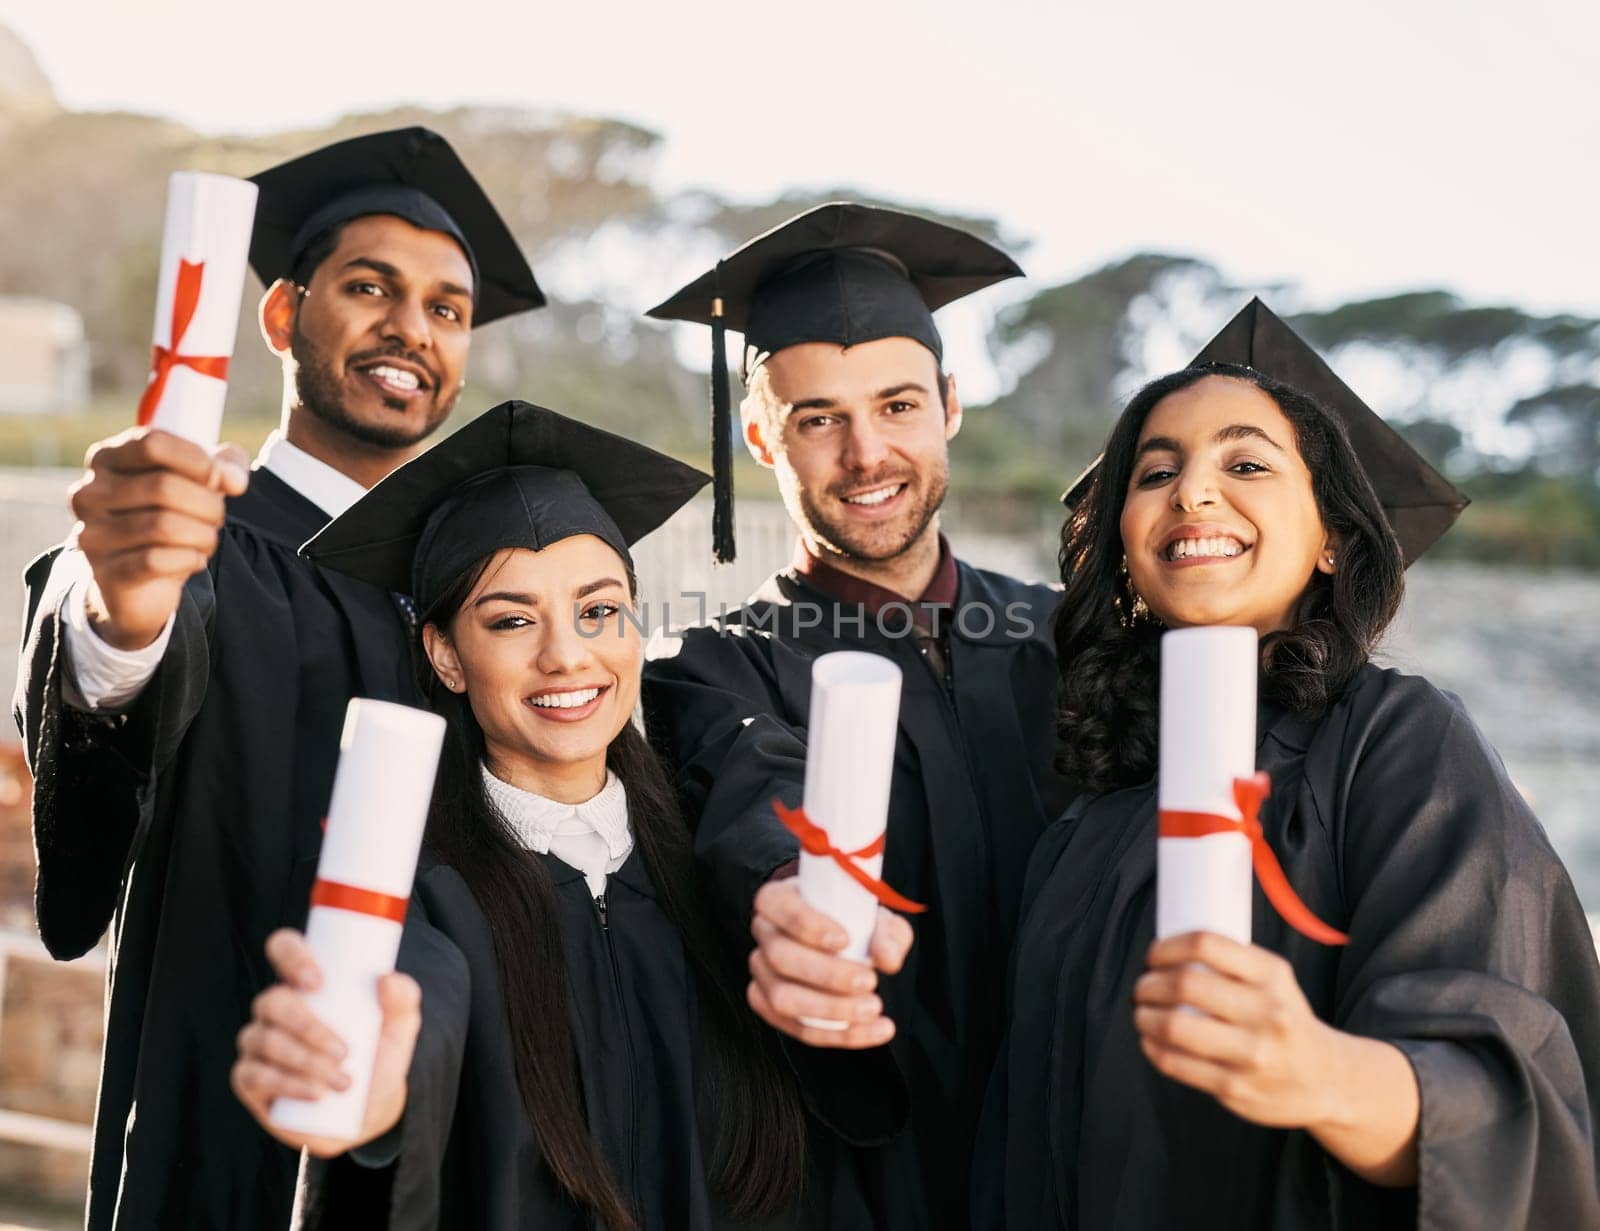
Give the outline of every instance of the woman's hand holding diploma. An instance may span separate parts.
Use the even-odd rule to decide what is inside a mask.
[[[231,1073],[232,1089],[256,1120],[277,1140],[320,1157],[333,1156],[378,1137],[397,1125],[405,1107],[408,1072],[421,1023],[421,991],[408,975],[390,972],[377,983],[382,1022],[370,1092],[360,1137],[352,1140],[305,1136],[282,1129],[269,1118],[270,1108],[276,1098],[315,1099],[326,1091],[347,1088],[350,1079],[340,1067],[347,1050],[339,1037],[312,1014],[301,995],[319,988],[323,976],[302,933],[282,928],[269,937],[265,952],[281,981],[254,998],[251,1020],[238,1035],[238,1057]]]
[[[1192,932],[1156,941],[1148,953],[1149,970],[1134,985],[1134,1020],[1145,1056],[1164,1075],[1214,1096],[1225,1107],[1246,1120],[1267,1126],[1305,1129],[1348,1168],[1373,1184],[1402,1186],[1416,1183],[1416,1143],[1421,1101],[1416,1077],[1404,1053],[1389,1043],[1340,1031],[1315,1017],[1286,959],[1258,946],[1242,944],[1214,933]]]

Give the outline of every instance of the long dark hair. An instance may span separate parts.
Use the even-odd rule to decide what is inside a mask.
[[[511,1038],[517,1084],[545,1158],[562,1189],[608,1228],[632,1229],[636,1221],[586,1125],[568,1013],[568,983],[554,883],[542,860],[521,846],[485,791],[481,773],[486,744],[467,697],[443,688],[424,655],[419,658],[420,682],[431,706],[447,719],[447,732],[424,842],[430,854],[453,867],[467,883],[490,926]],[[797,1091],[773,1036],[746,1006],[741,956],[716,932],[700,888],[689,836],[669,777],[642,733],[630,722],[614,737],[606,761],[626,790],[631,827],[667,918],[678,928],[698,989],[716,1128],[709,1156],[708,1184],[736,1218],[758,1221],[775,1216],[798,1197],[804,1163],[805,1127]],[[467,569],[421,618],[445,631],[490,563],[486,559]]]
[[[1342,424],[1313,397],[1246,367],[1215,363],[1181,370],[1148,383],[1133,397],[1111,432],[1100,463],[1084,495],[1063,525],[1059,560],[1064,589],[1054,629],[1062,684],[1057,722],[1063,772],[1098,793],[1147,780],[1156,766],[1159,640],[1162,627],[1136,597],[1127,574],[1120,524],[1140,434],[1152,409],[1166,397],[1213,375],[1246,381],[1271,397],[1292,426],[1298,450],[1310,473],[1314,497],[1323,525],[1338,536],[1338,569],[1331,575],[1315,572],[1297,606],[1293,627],[1262,639],[1261,697],[1298,713],[1319,713],[1337,698],[1364,663],[1398,609],[1404,591],[1401,551]]]

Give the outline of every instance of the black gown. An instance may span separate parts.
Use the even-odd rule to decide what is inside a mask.
[[[545,1162],[516,1081],[506,1010],[490,928],[465,881],[451,866],[434,864],[418,874],[398,964],[421,984],[423,1025],[409,1075],[406,1112],[395,1131],[330,1164],[310,1164],[300,1227],[462,1228],[484,1231],[580,1231],[592,1222],[567,1199]],[[587,1122],[619,1187],[648,1231],[706,1231],[735,1227],[709,1191],[704,1177],[712,1114],[702,1068],[698,989],[676,928],[661,910],[644,860],[637,849],[607,881],[604,920],[582,874],[552,855],[541,855],[555,883],[570,992],[569,1013]],[[848,1159],[840,1158],[833,1128],[857,1139],[885,1140],[901,1129],[906,1109],[893,1074],[886,1074],[881,1096],[830,1102],[819,1110],[836,1124],[811,1119],[809,1166],[803,1201],[787,1215],[763,1227],[866,1231],[872,1227]]]
[[[1332,1159],[1307,1132],[1259,1127],[1231,1114],[1211,1097],[1159,1075],[1139,1051],[1130,1002],[1154,929],[1156,818],[1152,785],[1112,792],[1076,808],[1043,836],[1029,869],[1027,900],[1015,950],[1010,1035],[986,1105],[975,1169],[975,1226],[1023,1231],[1039,1228],[1571,1228],[1600,1226],[1594,1129],[1600,1112],[1600,976],[1594,941],[1570,879],[1492,750],[1455,699],[1415,677],[1367,666],[1322,720],[1263,710],[1258,764],[1274,781],[1261,821],[1292,885],[1315,914],[1351,935],[1347,948],[1323,947],[1291,930],[1255,890],[1255,942],[1288,958],[1316,1015],[1339,1029],[1396,1043],[1414,1066],[1421,1093],[1418,1188],[1386,1191],[1367,1184]]]
[[[54,957],[69,958],[87,951],[112,926],[106,1044],[95,1123],[88,1228],[282,1228],[290,1212],[297,1157],[258,1127],[228,1088],[236,1035],[249,1016],[251,998],[273,980],[262,946],[272,929],[304,922],[347,702],[354,695],[404,701],[414,697],[405,620],[390,594],[300,560],[296,548],[326,523],[326,514],[267,470],[256,470],[246,494],[231,501],[214,558],[186,585],[170,643],[155,676],[123,718],[88,715],[61,702],[59,592],[46,593],[53,552],[29,568],[29,632],[23,647],[17,716],[35,778],[36,906],[41,938]]]
[[[858,1159],[879,1227],[965,1226],[970,1153],[985,1082],[1003,1029],[1004,972],[1029,852],[1041,829],[1065,807],[1073,792],[1053,769],[1056,674],[1049,623],[1056,592],[958,564],[957,620],[948,621],[948,687],[925,660],[914,637],[884,637],[871,616],[858,624],[859,606],[840,603],[788,571],[777,575],[724,624],[690,630],[681,641],[655,644],[645,671],[644,701],[655,745],[673,761],[701,858],[731,928],[746,936],[754,894],[776,869],[797,857],[798,843],[773,815],[774,797],[793,807],[802,801],[812,662],[830,650],[865,650],[889,657],[903,669],[900,723],[890,797],[884,880],[930,910],[912,919],[916,937],[903,972],[881,984],[886,1010],[899,1027],[889,1047],[911,1095],[911,1131],[883,1149],[863,1152]],[[893,614],[884,622],[892,633],[903,625]]]

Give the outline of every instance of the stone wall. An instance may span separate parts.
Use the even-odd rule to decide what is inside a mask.
[[[52,962],[35,937],[32,903],[34,868],[29,811],[31,783],[18,744],[0,742],[0,964],[0,1122],[11,1112],[82,1126],[92,1123],[103,1036],[103,960],[98,954],[67,964]],[[45,1147],[8,1140],[0,1133],[0,1196],[9,1200],[80,1204],[86,1189],[88,1155],[80,1148]]]

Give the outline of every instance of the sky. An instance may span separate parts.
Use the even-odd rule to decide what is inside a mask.
[[[849,185],[902,201],[995,217],[1020,241],[1033,287],[1063,281],[1138,250],[1196,254],[1250,285],[1296,284],[1307,307],[1422,286],[1451,288],[1470,300],[1600,315],[1600,5],[1590,0],[1408,0],[1404,3],[1029,3],[1022,0],[810,0],[805,4],[715,0],[678,7],[633,0],[571,6],[389,0],[383,5],[242,5],[205,0],[0,0],[0,18],[29,44],[66,106],[166,114],[206,132],[271,131],[407,101],[439,106],[489,102],[634,120],[666,137],[656,176],[662,189],[703,185],[751,201],[794,187]]]

